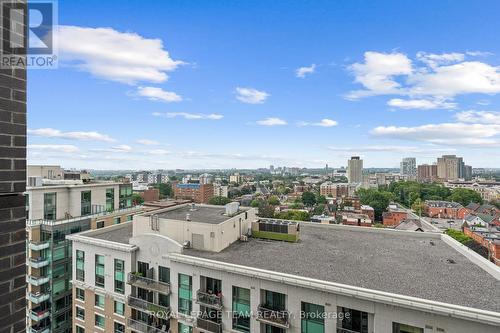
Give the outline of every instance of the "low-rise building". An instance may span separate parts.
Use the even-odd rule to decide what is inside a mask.
[[[177,199],[184,199],[191,200],[196,203],[208,203],[210,199],[214,196],[214,188],[213,184],[187,183],[181,183],[173,182],[172,185],[174,192],[174,197]]]
[[[389,205],[388,210],[382,214],[383,220],[383,225],[385,226],[394,227],[398,225],[404,220],[408,219],[408,214],[406,210],[400,208],[396,205]]]
[[[500,269],[484,260],[478,263],[464,254],[460,244],[446,235],[435,233],[423,233],[255,218],[255,209],[240,209],[227,211],[222,207],[187,205],[135,216],[133,224],[119,225],[69,236],[73,243],[74,272],[73,289],[75,297],[73,331],[122,331],[128,328],[134,332],[288,332],[419,332],[488,333],[498,332],[500,321],[499,289]],[[468,292],[457,292],[465,285]]]
[[[425,213],[428,217],[435,218],[439,218],[460,219],[465,217],[468,213],[466,209],[459,203],[446,201],[436,200],[426,200],[424,203],[424,209]]]
[[[369,216],[365,214],[346,212],[342,212],[341,216],[342,218],[342,224],[347,225],[358,226],[371,227],[373,222],[373,221]]]
[[[328,181],[320,184],[320,194],[326,197],[341,198],[354,196],[357,185],[352,183],[335,183]]]

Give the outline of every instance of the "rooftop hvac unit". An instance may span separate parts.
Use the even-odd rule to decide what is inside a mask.
[[[225,205],[225,209],[226,215],[228,215],[230,216],[238,212],[239,208],[239,203],[237,202],[232,202]]]

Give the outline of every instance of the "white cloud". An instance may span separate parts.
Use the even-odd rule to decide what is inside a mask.
[[[412,127],[382,126],[377,127],[372,130],[372,134],[376,136],[389,138],[411,140],[447,145],[462,145],[482,147],[493,146],[500,146],[500,125],[473,124],[467,123],[443,123],[439,124],[430,124]]]
[[[236,92],[237,94],[236,99],[244,103],[253,104],[260,104],[264,103],[266,99],[271,95],[266,92],[257,90],[253,88],[248,88],[238,87],[236,88]]]
[[[141,139],[137,140],[137,143],[144,145],[150,146],[155,145],[159,145],[160,143],[158,141],[146,139]]]
[[[155,112],[151,114],[154,116],[170,118],[180,117],[184,118],[188,120],[205,120],[203,119],[212,120],[219,120],[223,118],[223,115],[219,114],[198,114],[182,112],[171,112],[163,113]]]
[[[172,152],[162,149],[153,149],[155,150],[151,150],[147,151],[148,154],[153,155],[166,155],[171,153]]]
[[[471,110],[467,111],[460,112],[455,115],[457,121],[467,123],[493,124],[500,125],[500,112],[486,111],[478,111]]]
[[[127,145],[121,144],[123,145],[118,145],[110,148],[113,150],[119,152],[128,152],[132,151],[132,147],[131,147]]]
[[[157,87],[138,87],[137,91],[137,95],[139,96],[148,98],[149,100],[167,102],[167,103],[174,102],[178,102],[182,101],[182,97],[174,92],[169,92]]]
[[[451,102],[447,102],[440,100],[416,99],[402,99],[396,98],[388,101],[387,104],[388,106],[404,109],[425,109],[423,110],[432,109],[451,109],[455,108],[458,104]]]
[[[168,78],[167,73],[173,71],[184,62],[173,60],[165,49],[162,40],[146,38],[135,33],[125,32],[120,32],[111,28],[95,28],[72,26],[59,26],[56,35],[61,60],[71,62],[83,70],[89,72],[93,75],[108,80],[131,84],[138,82],[151,82],[158,83],[165,82]]]
[[[401,87],[399,83],[395,81],[395,76],[407,75],[411,74],[413,70],[411,60],[405,54],[399,53],[394,53],[364,52],[364,63],[355,63],[350,66],[350,70],[354,73],[356,82],[361,83],[365,88],[365,90],[355,91],[350,92],[347,96],[348,99],[355,99],[367,96],[386,94],[394,94],[400,92]]]
[[[57,152],[70,153],[74,153],[79,151],[79,148],[73,145],[61,145],[53,144],[55,145],[37,144],[31,144],[26,147],[30,150],[37,150],[50,151]]]
[[[307,76],[305,75],[311,74],[315,72],[316,66],[315,64],[311,64],[313,65],[298,68],[297,70],[296,68],[296,77],[300,78],[304,78]]]
[[[400,53],[365,52],[363,63],[354,63],[349,68],[355,77],[355,81],[361,84],[364,89],[351,91],[345,98],[350,99],[357,99],[364,97],[378,95],[390,95],[409,96],[409,100],[395,99],[388,101],[397,107],[430,109],[435,107],[440,108],[452,108],[457,105],[452,101],[456,96],[466,94],[495,94],[500,93],[500,67],[468,58],[481,56],[484,54],[477,52],[432,54],[423,52],[417,53],[416,58],[420,64],[415,66],[412,61],[407,55]]]
[[[338,125],[338,122],[334,120],[325,118],[318,122],[300,122],[299,121],[298,126],[310,126],[329,127],[333,127]]]
[[[28,129],[27,132],[29,135],[36,136],[54,138],[59,138],[75,140],[88,141],[98,141],[111,142],[116,141],[107,135],[92,131],[87,132],[83,131],[79,131],[65,132],[55,129],[51,128],[41,128],[39,129]]]
[[[256,123],[263,126],[278,126],[287,125],[287,123],[286,121],[279,118],[272,117],[257,121]]]

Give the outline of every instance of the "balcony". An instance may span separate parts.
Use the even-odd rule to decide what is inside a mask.
[[[39,293],[29,293],[27,297],[29,300],[31,302],[35,304],[39,304],[44,301],[48,300],[50,297],[51,296],[47,293],[43,293],[37,292]]]
[[[40,257],[36,258],[29,258],[28,263],[32,268],[40,268],[49,265],[49,261],[48,258]]]
[[[168,283],[159,281],[141,276],[136,273],[129,273],[127,281],[130,285],[144,289],[156,291],[164,294],[169,295],[170,293],[170,284]]]
[[[279,310],[271,309],[266,305],[262,304],[258,306],[257,320],[279,328],[288,329],[290,325],[289,324],[289,312],[286,310]]]
[[[348,329],[342,328],[337,328],[336,331],[338,333],[361,333],[360,331],[356,331]]]
[[[50,326],[46,325],[39,325],[41,326],[36,326],[30,327],[29,331],[27,332],[32,333],[49,333],[50,331]]]
[[[30,241],[29,244],[29,249],[36,251],[40,251],[44,249],[46,249],[50,247],[50,243],[47,239],[47,241]]]
[[[47,277],[41,276],[43,277],[28,276],[27,278],[27,282],[35,286],[39,286],[49,282],[49,277]]]
[[[49,317],[50,313],[49,309],[34,309],[30,311],[30,318],[35,321],[40,321],[48,317]]]
[[[132,296],[128,296],[128,305],[139,310],[144,311],[155,312],[158,317],[164,318],[166,319],[170,317],[170,307],[157,304],[148,301]]]
[[[197,328],[207,332],[214,333],[221,333],[223,332],[222,327],[222,323],[218,323],[199,317],[198,316],[196,324]]]
[[[133,331],[143,333],[164,333],[169,332],[165,324],[164,326],[158,328],[158,327],[153,326],[147,324],[147,323],[129,318],[127,320],[127,327]]]
[[[197,294],[196,303],[200,304],[200,305],[218,310],[220,310],[223,308],[222,297],[215,294],[208,293],[204,291],[198,289]]]

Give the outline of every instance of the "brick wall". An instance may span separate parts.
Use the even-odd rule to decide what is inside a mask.
[[[26,326],[25,301],[26,273],[25,260],[26,256],[25,201],[23,194],[25,189],[26,173],[26,70],[18,68],[0,69],[0,333],[25,332]],[[9,35],[7,30],[3,30],[2,39]]]

